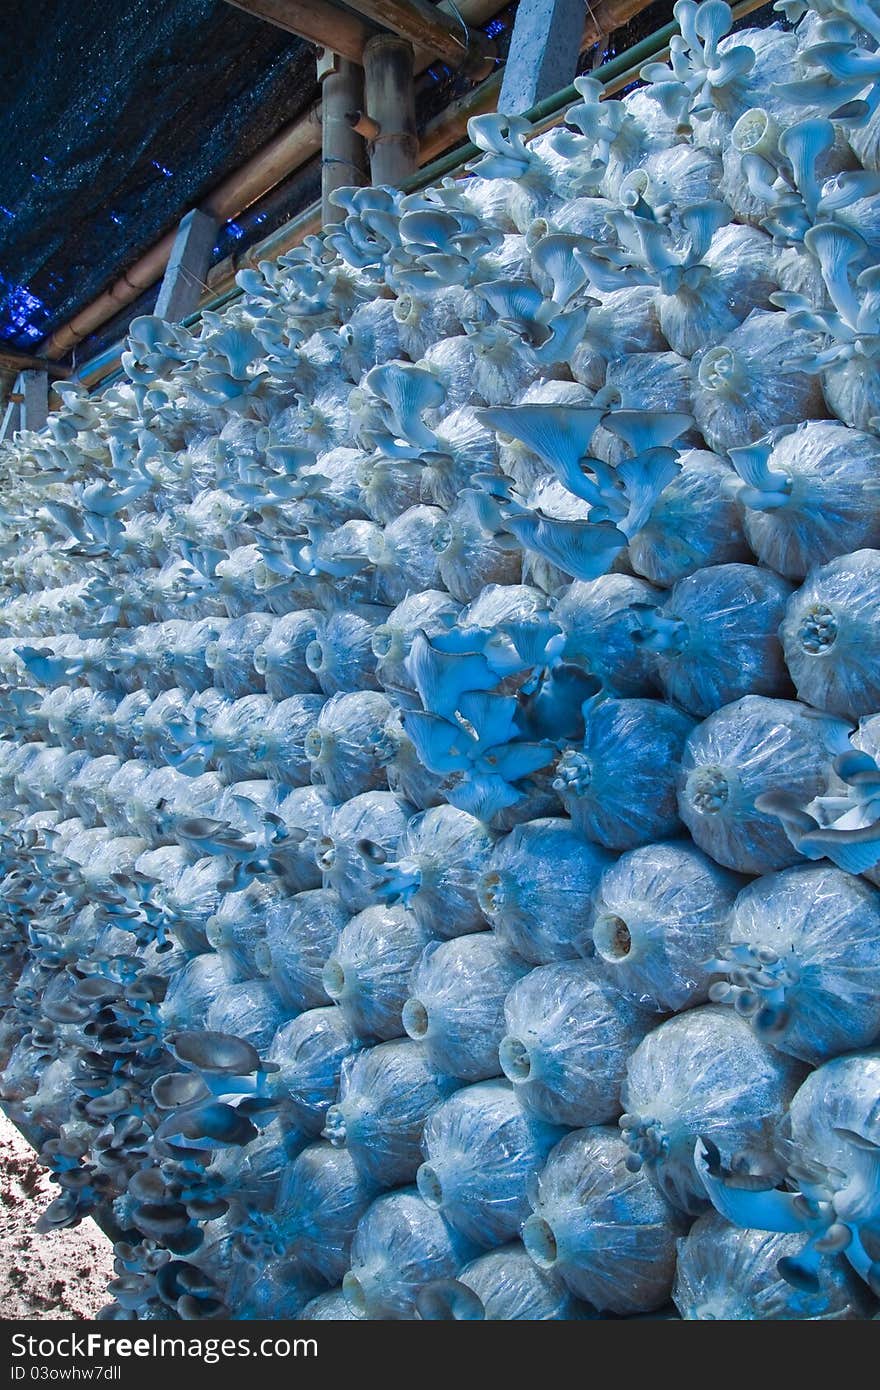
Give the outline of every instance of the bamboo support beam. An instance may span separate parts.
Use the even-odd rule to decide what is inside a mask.
[[[493,41],[478,30],[470,29],[469,22],[482,23],[494,13],[485,0],[463,0],[459,7],[447,0],[436,6],[428,0],[347,0],[346,10],[325,0],[225,0],[234,7],[358,63],[363,63],[363,50],[370,37],[383,30],[411,40],[417,55],[417,70],[438,56],[454,67],[463,66],[486,75],[494,64],[495,48]]]
[[[348,4],[362,16],[412,43],[414,50],[427,49],[455,68],[462,67],[488,75],[494,65],[496,50],[493,41],[480,31],[470,29],[465,19],[446,12],[427,0],[347,0]]]
[[[379,28],[361,17],[324,0],[225,0],[231,5],[273,25],[341,55],[356,63],[361,63],[365,44]]]
[[[0,351],[0,371],[9,371],[17,373],[24,371],[44,371],[48,369],[52,378],[67,378],[70,374],[69,368],[53,363],[49,363],[39,356],[34,356],[4,346]]]
[[[586,22],[581,43],[585,47],[607,37],[647,8],[652,0],[599,0],[595,5],[586,7]]]

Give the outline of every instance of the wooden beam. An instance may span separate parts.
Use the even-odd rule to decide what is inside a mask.
[[[356,63],[361,63],[365,43],[378,31],[377,26],[352,13],[324,0],[225,0],[228,4],[322,47],[327,48]]]
[[[587,6],[586,21],[582,42],[585,47],[607,37],[617,29],[626,24],[638,14],[647,9],[652,0],[599,0],[595,5]]]
[[[45,359],[2,346],[0,350],[0,371],[9,371],[17,373],[24,371],[44,371],[48,369],[52,377],[59,378],[67,378],[70,374],[69,369],[53,363],[48,363]]]
[[[471,30],[465,22],[453,15],[449,15],[428,0],[346,0],[361,16],[412,42],[414,49],[429,49],[455,69],[461,66],[482,70],[482,75],[488,75],[494,65],[496,49],[492,40],[482,32]]]

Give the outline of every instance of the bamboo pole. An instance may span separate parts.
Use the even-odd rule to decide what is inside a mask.
[[[64,378],[70,375],[69,368],[56,364],[48,364],[43,358],[35,356],[5,346],[0,349],[0,371],[6,371],[18,373],[25,371],[44,371],[48,368],[51,378]]]
[[[367,142],[372,184],[396,187],[417,167],[419,146],[416,122],[413,75],[414,51],[409,41],[390,34],[380,34],[369,41],[364,50],[364,82],[366,113],[377,129]]]
[[[349,117],[363,106],[364,71],[362,67],[336,54],[328,54],[319,58],[318,70],[322,91],[321,121],[322,125],[322,224],[326,226],[344,219],[344,210],[331,202],[331,194],[339,187],[365,184],[369,181],[366,146],[361,136],[353,127]]]

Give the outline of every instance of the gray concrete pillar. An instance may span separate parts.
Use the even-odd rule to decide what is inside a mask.
[[[571,83],[576,74],[585,20],[584,0],[521,0],[517,12],[498,102],[498,111],[506,115],[521,114],[540,101]]]
[[[154,313],[168,322],[180,322],[197,308],[204,291],[204,286],[210,266],[218,225],[216,220],[198,209],[194,209],[182,218],[163,279]]]
[[[21,393],[23,397],[20,408],[20,428],[37,432],[45,427],[48,416],[49,380],[47,371],[35,370],[28,370],[21,373],[19,380]]]

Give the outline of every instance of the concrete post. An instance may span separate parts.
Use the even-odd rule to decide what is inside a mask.
[[[584,0],[521,0],[516,16],[497,110],[506,115],[521,114],[543,99],[571,83],[576,74],[584,26]]]
[[[21,419],[20,428],[37,432],[45,427],[48,415],[49,381],[47,371],[35,370],[28,370],[21,373],[19,380],[23,399],[21,403]]]
[[[0,441],[11,437],[16,430],[40,431],[45,427],[48,416],[49,382],[48,372],[38,369],[30,369],[20,372],[14,383],[0,426]]]
[[[414,50],[408,41],[391,34],[381,34],[370,40],[364,50],[365,98],[367,116],[379,129],[368,141],[372,184],[396,187],[417,168],[418,152],[413,79]]]
[[[168,322],[179,322],[196,309],[201,298],[210,265],[218,224],[216,220],[198,209],[193,209],[181,220],[161,286],[154,313]]]
[[[9,398],[0,426],[0,442],[11,437],[19,427],[20,415],[20,404],[17,399]]]
[[[327,226],[345,219],[345,210],[330,202],[331,193],[341,187],[369,184],[367,152],[363,138],[353,127],[352,120],[363,108],[364,71],[361,66],[324,49],[318,59],[318,75],[322,91],[321,114],[322,136],[322,225]]]

